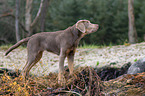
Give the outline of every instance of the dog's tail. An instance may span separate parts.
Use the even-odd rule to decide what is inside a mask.
[[[25,38],[21,40],[14,45],[12,46],[6,51],[5,56],[9,54],[10,52],[18,47],[22,44],[29,41],[30,37],[26,37],[28,38]]]

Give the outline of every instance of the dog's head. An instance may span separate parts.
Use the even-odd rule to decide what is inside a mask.
[[[91,21],[87,20],[79,20],[76,24],[76,28],[81,31],[81,32],[85,34],[89,34],[97,31],[99,27],[99,25],[97,24],[93,24],[89,22]]]

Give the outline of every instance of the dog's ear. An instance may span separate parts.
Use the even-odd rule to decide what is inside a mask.
[[[86,31],[86,30],[85,26],[83,22],[85,21],[83,20],[79,20],[76,24],[76,28],[82,32],[83,33],[87,32]]]

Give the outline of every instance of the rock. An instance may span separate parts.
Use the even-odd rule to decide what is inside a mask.
[[[136,62],[130,66],[127,72],[127,74],[135,74],[145,72],[145,58],[144,58],[142,59],[141,59]]]

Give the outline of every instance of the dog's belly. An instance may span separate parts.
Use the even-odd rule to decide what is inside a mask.
[[[60,54],[60,48],[55,44],[48,44],[46,48],[44,49],[47,50],[49,52],[51,52],[58,55]]]
[[[47,50],[47,51],[55,54],[58,55],[60,54],[60,50],[53,49],[49,50],[51,49]]]

